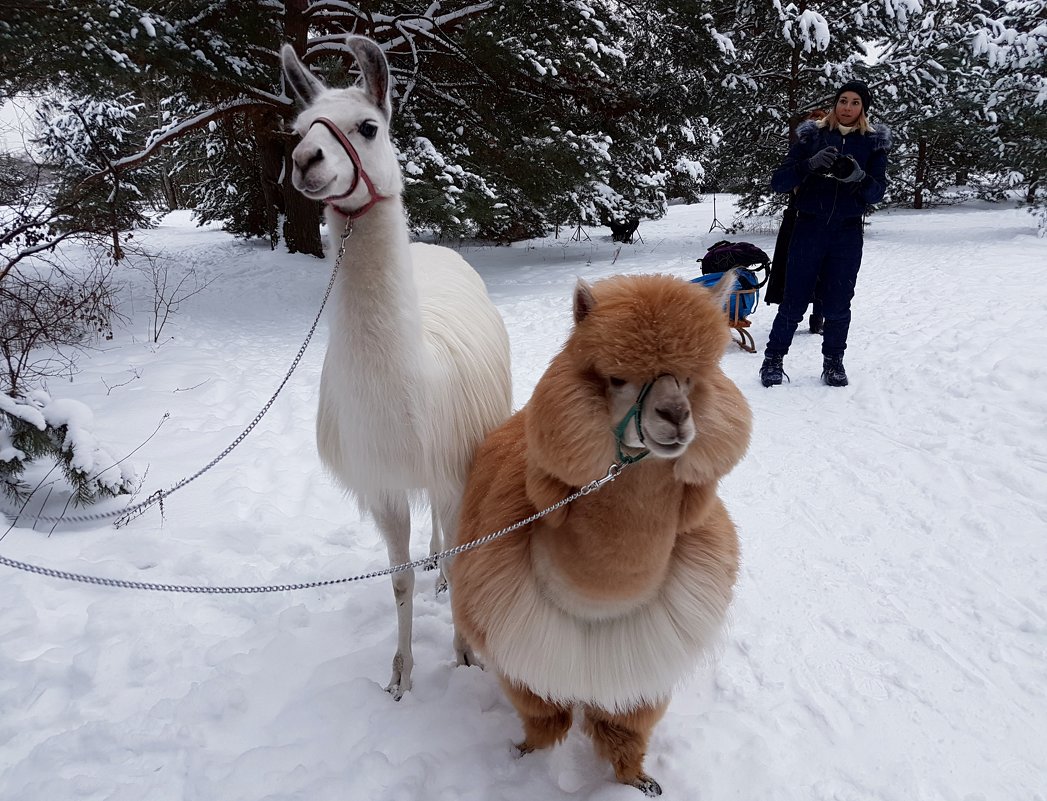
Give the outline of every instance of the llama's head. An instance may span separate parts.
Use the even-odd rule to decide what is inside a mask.
[[[343,89],[329,89],[303,65],[290,45],[284,45],[281,54],[283,72],[292,91],[305,107],[294,123],[294,130],[302,139],[292,153],[293,165],[292,184],[309,199],[325,200],[345,210],[361,208],[373,199],[368,182],[372,182],[378,195],[385,197],[398,195],[402,190],[402,176],[389,131],[392,113],[389,67],[384,54],[377,44],[365,37],[349,36],[347,42],[360,70],[360,78],[355,86]],[[318,120],[328,120],[347,139],[348,147],[327,124]],[[359,161],[359,169],[350,152],[355,151]]]

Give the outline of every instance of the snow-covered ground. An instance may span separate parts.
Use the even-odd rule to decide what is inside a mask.
[[[670,799],[954,801],[1046,801],[1047,779],[1047,240],[1036,238],[1031,216],[1008,207],[972,204],[931,211],[878,212],[868,230],[847,360],[851,387],[833,390],[820,384],[820,339],[800,330],[786,365],[792,383],[766,390],[757,381],[759,357],[731,347],[723,362],[754,408],[755,430],[749,455],[722,484],[722,494],[740,530],[743,564],[724,648],[677,695],[651,741],[647,765]],[[415,688],[398,704],[382,691],[396,639],[389,580],[271,595],[175,595],[69,584],[0,566],[0,800],[246,801],[639,799],[639,791],[619,785],[579,731],[554,750],[517,758],[509,745],[521,735],[518,719],[490,674],[453,666],[448,597],[434,595],[434,574],[420,573],[416,591]],[[167,412],[171,417],[132,458],[149,494],[198,470],[238,435],[277,386],[312,321],[330,272],[327,264],[195,227],[177,212],[141,238],[212,285],[182,306],[155,346],[148,339],[151,293],[141,276],[127,275],[131,326],[89,357],[71,383],[51,382],[51,395],[81,400],[95,412],[94,434],[114,453],[127,453],[147,439]],[[385,551],[371,522],[362,519],[320,468],[311,433],[325,333],[323,326],[297,372],[255,432],[219,466],[128,527],[0,527],[0,555],[61,570],[150,582],[247,586],[338,578],[385,567]],[[508,248],[465,247],[507,321],[514,355],[515,404],[522,405],[568,328],[572,283],[622,272],[665,272],[693,278],[711,235],[712,203],[671,208],[665,219],[641,224],[642,243],[618,247],[598,228],[580,241],[545,239]],[[774,312],[761,302],[752,327],[761,350]],[[428,514],[420,514],[414,551],[423,556],[428,542]],[[735,235],[771,250],[773,235]],[[719,197],[719,218],[730,219],[729,198]]]

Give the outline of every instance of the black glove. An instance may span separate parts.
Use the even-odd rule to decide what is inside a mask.
[[[852,155],[844,157],[851,162],[852,168],[849,174],[839,179],[842,183],[850,183],[862,180],[866,174],[858,164]]]
[[[811,171],[823,171],[829,168],[833,163],[837,157],[838,153],[834,146],[827,146],[808,159],[807,164]]]

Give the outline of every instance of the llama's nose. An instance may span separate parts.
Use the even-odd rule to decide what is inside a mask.
[[[306,172],[309,168],[322,161],[324,157],[322,149],[318,147],[311,150],[296,150],[293,154],[293,160],[301,172]]]
[[[689,406],[685,403],[680,401],[659,405],[655,410],[656,414],[662,419],[674,425],[679,426],[688,420],[690,416],[690,411]]]

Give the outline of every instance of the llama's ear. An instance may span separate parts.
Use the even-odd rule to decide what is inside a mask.
[[[574,321],[576,325],[586,318],[596,306],[596,301],[592,291],[592,286],[579,277],[576,284],[573,301],[573,309]]]
[[[361,36],[348,36],[346,44],[353,54],[359,67],[364,90],[383,113],[387,121],[391,118],[391,88],[388,62],[382,49],[371,39]]]
[[[301,62],[290,44],[284,44],[281,53],[281,62],[284,76],[293,93],[302,105],[308,106],[320,92],[325,89],[324,84],[310,72],[306,66]]]

